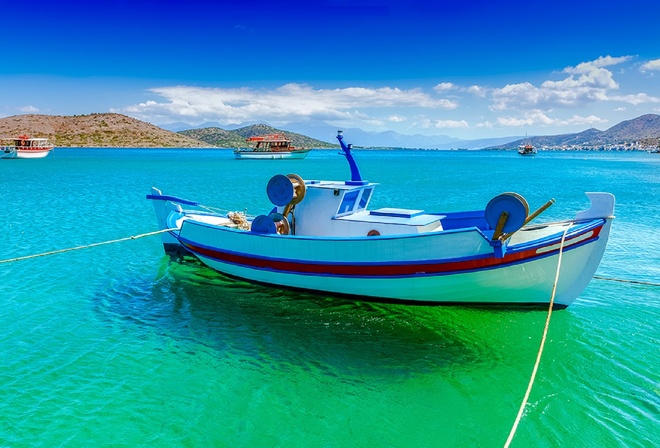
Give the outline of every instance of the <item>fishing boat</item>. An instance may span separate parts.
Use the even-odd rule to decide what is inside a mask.
[[[6,139],[5,144],[0,145],[0,158],[5,159],[16,159],[39,158],[45,157],[54,149],[54,145],[45,138],[31,138],[27,135],[20,135],[19,137],[11,139]]]
[[[535,155],[537,152],[536,148],[530,143],[525,143],[527,144],[521,145],[519,146],[518,150],[518,154],[526,156],[531,155]]]
[[[152,201],[166,254],[191,254],[208,266],[226,275],[268,285],[327,293],[365,300],[422,304],[549,305],[552,293],[556,308],[566,307],[575,300],[591,280],[605,251],[613,218],[615,198],[611,193],[587,193],[591,206],[563,221],[535,224],[531,222],[553,203],[553,198],[530,214],[526,200],[518,194],[505,192],[489,200],[483,209],[458,212],[429,212],[408,207],[369,209],[369,204],[379,184],[363,180],[350,144],[345,144],[341,131],[336,135],[351,172],[350,181],[305,180],[294,174],[272,176],[266,186],[266,194],[273,205],[273,209],[252,218],[240,212],[217,213],[197,202],[164,194],[154,187],[146,198]],[[559,268],[558,283],[554,283]]]
[[[246,138],[246,142],[253,146],[246,148],[241,148],[234,151],[235,159],[301,159],[305,158],[311,149],[307,149],[293,146],[292,141],[283,134],[267,134],[263,135]]]

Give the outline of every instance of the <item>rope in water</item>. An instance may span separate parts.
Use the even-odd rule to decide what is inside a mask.
[[[592,277],[595,279],[610,281],[613,281],[627,283],[643,285],[660,287],[660,284],[656,283],[648,282],[644,281],[632,280],[621,279],[609,277],[595,276]]]
[[[0,264],[13,262],[28,259],[57,254],[65,252],[79,250],[97,246],[111,244],[124,241],[137,239],[171,231],[178,230],[178,228],[169,228],[156,231],[128,237],[86,245],[63,249],[47,252],[25,256],[4,260],[0,260]]]
[[[549,307],[541,340],[536,360],[525,395],[518,412],[517,416],[504,447],[504,448],[508,448],[516,432],[519,423],[521,419],[529,398],[540,362],[548,332],[550,320],[552,314],[555,296],[560,272],[565,239],[567,232],[571,226],[569,225],[564,232],[560,243],[556,273],[550,299]]]

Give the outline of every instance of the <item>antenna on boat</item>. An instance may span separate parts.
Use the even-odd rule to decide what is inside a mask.
[[[352,144],[346,145],[343,139],[343,131],[338,129],[337,134],[337,138],[339,142],[343,152],[341,155],[345,156],[349,164],[351,172],[351,179],[350,183],[359,185],[369,183],[363,180],[360,173],[356,162],[351,152]]]

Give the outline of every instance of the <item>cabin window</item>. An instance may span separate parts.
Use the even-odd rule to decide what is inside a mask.
[[[360,198],[358,207],[358,211],[364,210],[367,206],[372,190],[371,188],[367,189],[362,190],[362,194]]]
[[[354,207],[356,203],[360,190],[353,190],[345,193],[343,197],[338,211],[336,216],[341,216],[346,215],[352,213]]]

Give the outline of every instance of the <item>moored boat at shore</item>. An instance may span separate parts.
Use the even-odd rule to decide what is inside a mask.
[[[246,142],[253,145],[251,148],[241,148],[234,151],[235,159],[303,159],[312,150],[293,146],[292,141],[283,134],[264,134],[266,135],[255,136],[247,138]]]
[[[547,305],[551,299],[558,308],[570,305],[590,282],[604,253],[613,219],[615,197],[608,193],[586,193],[592,205],[565,220],[535,225],[530,223],[555,201],[549,201],[530,215],[525,199],[514,193],[503,193],[491,199],[483,209],[458,212],[432,212],[408,208],[368,208],[377,184],[363,179],[351,151],[340,132],[337,137],[350,167],[351,179],[346,181],[304,180],[298,175],[275,175],[268,183],[266,191],[274,209],[252,218],[238,212],[226,214],[211,212],[196,202],[164,194],[155,187],[147,197],[153,202],[159,228],[163,230],[163,242],[166,253],[193,255],[206,265],[226,275],[269,285],[356,297],[360,300],[391,301],[420,304]],[[555,277],[559,269],[560,275],[555,286]]]
[[[45,157],[54,149],[54,145],[45,138],[31,138],[27,135],[20,135],[19,137],[10,139],[2,139],[6,141],[0,144],[0,158],[5,159],[16,159],[39,158]]]

